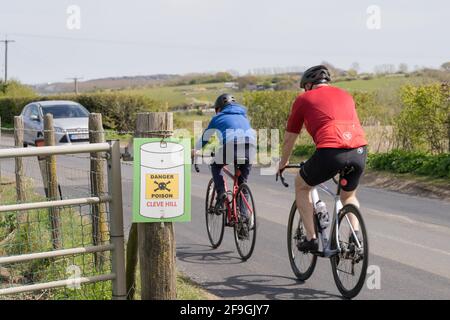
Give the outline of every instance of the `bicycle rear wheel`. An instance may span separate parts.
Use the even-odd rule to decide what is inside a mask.
[[[213,179],[211,179],[208,185],[206,194],[205,207],[206,227],[208,235],[209,240],[211,244],[212,248],[216,249],[215,248],[219,247],[223,239],[225,222],[225,216],[224,212],[216,210],[216,194],[215,187]]]
[[[238,216],[238,223],[234,225],[234,234],[237,250],[242,260],[245,261],[251,257],[255,246],[257,225],[255,205],[251,190],[247,184],[243,183],[240,186],[237,192],[236,199],[236,209]]]
[[[306,236],[306,233],[301,216],[298,211],[294,200],[290,213],[288,222],[287,241],[288,251],[290,264],[293,271],[295,275],[299,280],[304,281],[308,279],[312,274],[315,268],[317,260],[317,256],[310,253],[306,253],[301,251],[297,249],[297,243],[301,242]]]
[[[368,258],[369,250],[367,232],[362,216],[358,208],[350,204],[344,206],[339,213],[338,222],[338,240],[341,248],[341,252],[330,259],[335,282],[340,293],[346,298],[352,298],[359,294],[364,284],[366,276],[368,264]],[[355,225],[359,225],[359,233],[357,242],[353,231]],[[336,241],[335,236],[336,232],[334,224],[333,229],[333,248],[336,248]]]

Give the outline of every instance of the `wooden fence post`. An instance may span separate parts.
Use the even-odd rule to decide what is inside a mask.
[[[137,227],[138,233],[138,247],[141,282],[141,300],[167,300],[176,299],[176,278],[175,255],[175,242],[173,224],[168,222],[164,223],[139,223]],[[154,113],[137,114],[136,133],[137,137],[159,137],[173,131],[173,113],[157,112]]]
[[[17,200],[19,202],[24,202],[25,200],[24,176],[23,167],[23,159],[20,157],[15,157],[15,174],[16,178]],[[21,116],[14,116],[14,135],[15,147],[19,148],[23,148],[23,139],[24,129],[23,120]]]
[[[15,157],[15,168],[16,184],[17,202],[21,203],[26,201],[25,187],[24,176],[23,162],[23,158],[19,157]],[[14,116],[14,137],[15,147],[19,148],[23,148],[24,127],[23,122],[23,118],[20,116]],[[17,221],[22,224],[26,219],[26,212],[22,212],[17,214]]]
[[[100,152],[90,153],[90,170],[91,194],[97,196],[102,196],[107,195],[106,183],[105,160],[104,153]],[[108,226],[106,204],[104,203],[92,205],[92,227],[93,245],[98,245],[103,244],[107,241],[106,237],[108,233]],[[91,113],[89,116],[89,143],[102,143],[106,141],[102,123],[102,115],[98,113]],[[95,264],[100,270],[106,257],[104,252],[95,253]]]
[[[51,200],[57,200],[58,196],[58,188],[56,168],[56,156],[51,155],[46,157],[46,163],[48,178],[48,184],[47,188],[48,192],[48,198]],[[60,212],[59,208],[49,208],[50,216],[50,220],[52,235],[52,240],[53,248],[56,249],[61,248],[61,243],[60,230],[61,232]],[[52,114],[49,113],[44,116],[44,140],[46,146],[52,146],[56,145],[55,140],[55,134]]]
[[[134,300],[136,280],[136,273],[138,258],[138,245],[137,224],[133,223],[131,226],[127,243],[126,252],[126,284],[127,300]]]

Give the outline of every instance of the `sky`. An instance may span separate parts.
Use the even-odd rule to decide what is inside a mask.
[[[115,76],[145,75],[162,73],[166,74],[234,70],[244,74],[253,69],[272,67],[308,66],[327,61],[340,68],[347,69],[356,61],[360,66],[360,71],[373,71],[375,65],[407,63],[411,69],[418,67],[438,67],[444,62],[450,60],[450,2],[441,0],[342,0],[304,1],[300,0],[71,0],[0,0],[0,40],[7,38],[17,41],[9,45],[8,76],[30,84],[63,81],[75,76],[87,79]],[[4,48],[0,42],[0,78],[3,78],[4,62]],[[74,5],[78,7],[79,13],[67,10]]]

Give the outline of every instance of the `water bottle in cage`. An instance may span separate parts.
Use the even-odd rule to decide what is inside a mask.
[[[330,224],[329,214],[327,210],[326,205],[323,201],[319,200],[316,204],[315,210],[316,210],[317,217],[319,222],[319,229],[322,234],[322,238],[324,241],[324,247],[328,241],[328,228]]]

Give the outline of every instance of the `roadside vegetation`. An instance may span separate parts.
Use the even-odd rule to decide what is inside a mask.
[[[15,81],[9,83],[7,88],[0,93],[0,115],[3,127],[11,126],[13,116],[18,114],[26,103],[39,99],[66,99],[78,101],[91,111],[102,113],[105,127],[109,130],[107,136],[111,138],[129,139],[133,130],[136,112],[174,110],[174,127],[185,129],[192,133],[195,121],[201,121],[204,128],[213,114],[211,107],[216,97],[222,92],[231,92],[248,107],[248,113],[254,128],[278,128],[282,136],[292,103],[299,93],[298,84],[300,77],[297,73],[273,74],[250,74],[242,76],[235,76],[227,72],[220,72],[215,74],[195,74],[173,77],[166,81],[144,87],[104,90],[95,93],[71,94],[41,97],[36,95],[30,88]],[[391,159],[397,157],[417,158],[416,163],[420,163],[423,156],[432,157],[450,152],[449,140],[450,130],[449,92],[450,70],[448,62],[443,64],[440,69],[422,69],[408,73],[408,66],[404,64],[398,66],[382,65],[376,67],[375,73],[358,73],[359,66],[355,62],[349,70],[342,70],[324,62],[330,69],[335,80],[332,84],[349,91],[354,96],[358,114],[367,134],[371,156],[369,164],[378,170],[396,171],[393,166],[381,165],[377,159]],[[305,152],[313,150],[312,140],[303,133],[293,156],[306,156]],[[442,175],[415,166],[414,172],[436,176]]]
[[[91,276],[110,273],[111,264],[110,256],[105,254],[105,262],[100,267],[95,265],[94,254],[85,254],[58,258],[37,260],[15,264],[0,266],[0,288],[21,285],[29,285],[44,282],[68,279],[79,269],[81,276]],[[48,210],[42,209],[40,210],[32,210],[22,213],[13,212],[0,215],[0,256],[6,256],[47,251],[52,250],[51,233]],[[112,285],[110,281],[91,284],[85,284],[73,289],[68,287],[7,296],[1,299],[48,300],[106,300],[111,299]],[[61,238],[63,242],[64,248],[92,245],[92,227],[89,213],[73,208],[64,208],[61,212]],[[213,296],[179,272],[177,278],[177,298],[181,300],[198,300],[211,299]],[[12,204],[16,202],[16,189],[14,183],[3,181],[1,185],[1,204]],[[44,197],[35,193],[31,181],[27,181],[26,192],[30,202],[45,201]],[[139,298],[139,280],[138,285],[136,298]]]

